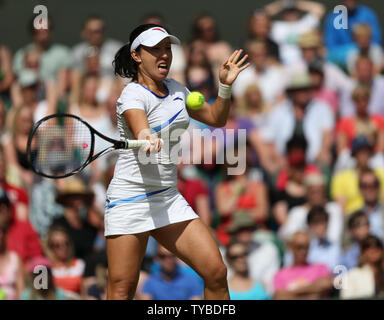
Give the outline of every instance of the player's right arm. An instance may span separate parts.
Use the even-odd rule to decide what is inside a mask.
[[[162,145],[161,141],[155,134],[151,134],[150,130],[147,116],[144,110],[136,109],[127,109],[122,114],[125,121],[135,138],[139,140],[149,140],[151,145],[143,150],[152,152],[154,150],[158,152],[161,149]]]

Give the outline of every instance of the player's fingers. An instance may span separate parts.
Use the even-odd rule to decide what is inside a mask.
[[[228,62],[232,62],[238,51],[239,50],[235,50],[232,54],[228,59]]]
[[[248,54],[246,54],[240,61],[235,64],[240,67],[246,60],[248,58]]]
[[[232,62],[236,64],[236,63],[240,56],[243,50],[241,49],[239,50],[237,50],[237,52],[235,56],[236,57],[234,57]]]
[[[241,71],[242,71],[250,66],[250,63],[249,62],[243,66],[238,69]]]

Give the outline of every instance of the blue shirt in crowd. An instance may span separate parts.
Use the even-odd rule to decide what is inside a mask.
[[[382,37],[380,24],[376,13],[368,7],[363,5],[357,5],[356,9],[352,12],[348,12],[348,24],[347,29],[335,29],[334,22],[340,13],[330,13],[326,16],[324,24],[324,40],[329,53],[328,59],[333,62],[339,64],[345,64],[347,53],[351,48],[351,44],[354,42],[353,37],[353,27],[358,24],[368,24],[372,30],[372,42],[374,43],[381,44],[381,37]]]
[[[230,297],[231,300],[266,300],[270,298],[260,283],[255,283],[252,288],[246,291],[242,291],[240,292],[229,289]]]
[[[150,276],[146,281],[141,292],[151,295],[154,300],[188,300],[194,297],[201,296],[202,298],[203,292],[200,283],[193,277],[187,274],[177,271],[175,277],[170,281],[165,280],[160,273],[156,273]]]

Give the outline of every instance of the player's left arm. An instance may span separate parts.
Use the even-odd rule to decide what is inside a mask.
[[[190,117],[213,127],[221,127],[225,126],[228,117],[230,105],[230,94],[231,86],[236,79],[240,72],[247,68],[251,63],[244,63],[249,55],[245,55],[242,59],[239,59],[243,50],[235,50],[231,56],[221,65],[219,72],[219,93],[217,98],[213,104],[211,105],[205,102],[201,109],[195,110],[187,109]]]

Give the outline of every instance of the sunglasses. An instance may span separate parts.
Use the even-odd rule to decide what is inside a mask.
[[[293,249],[300,250],[307,250],[309,249],[309,245],[306,244],[304,245],[299,244],[297,245],[292,246],[295,248]]]
[[[360,186],[360,188],[365,189],[374,189],[372,188],[377,189],[379,187],[378,183],[361,183]]]
[[[62,248],[67,247],[69,246],[69,242],[65,241],[66,242],[59,242],[51,243],[51,247],[54,249]]]
[[[231,260],[235,260],[246,257],[247,255],[247,253],[243,252],[245,253],[234,255],[230,255],[227,257]]]

